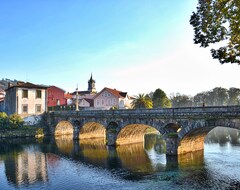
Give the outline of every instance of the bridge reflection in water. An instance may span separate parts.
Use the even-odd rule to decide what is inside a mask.
[[[118,146],[115,148],[110,146],[106,146],[105,138],[82,139],[80,140],[72,140],[70,136],[63,136],[55,138],[56,145],[59,154],[64,155],[70,158],[75,158],[75,159],[98,167],[111,169],[118,168],[122,168],[133,173],[143,174],[144,175],[153,173],[159,171],[164,171],[171,168],[175,167],[179,167],[183,168],[192,165],[204,164],[203,160],[204,156],[203,151],[198,151],[191,153],[179,156],[166,156],[166,143],[161,135],[153,134],[146,134],[144,143],[137,143],[125,145]]]
[[[77,140],[72,140],[71,136],[67,135],[63,136],[59,136],[51,139],[45,139],[40,143],[33,140],[24,144],[22,140],[6,140],[0,143],[1,152],[0,153],[1,162],[5,164],[5,173],[8,181],[16,186],[28,185],[41,182],[46,183],[48,180],[48,168],[55,168],[64,158],[68,160],[74,161],[74,163],[80,163],[106,169],[113,173],[118,171],[117,176],[124,172],[123,179],[136,179],[159,172],[177,170],[193,170],[196,168],[203,168],[205,164],[204,161],[204,150],[176,156],[168,156],[165,154],[166,150],[166,145],[162,136],[154,134],[149,134],[145,136],[145,142],[127,145],[122,145],[115,148],[110,146],[105,146],[105,138],[85,139]]]

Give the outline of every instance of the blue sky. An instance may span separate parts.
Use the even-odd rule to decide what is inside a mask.
[[[88,80],[92,71],[98,92],[104,87],[114,88],[128,92],[133,95],[140,93],[148,93],[158,88],[164,90],[167,94],[179,92],[184,94],[191,95],[217,87],[240,87],[239,65],[228,64],[222,65],[211,57],[209,49],[203,49],[193,44],[193,30],[189,23],[190,15],[197,5],[197,1],[187,0],[150,0],[66,0],[12,0],[10,1],[0,1],[0,77],[27,81],[38,84],[55,85],[72,92],[78,84],[80,90],[86,90]]]

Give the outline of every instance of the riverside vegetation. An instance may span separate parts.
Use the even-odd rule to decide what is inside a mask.
[[[13,114],[8,116],[5,112],[0,112],[0,138],[15,137],[34,137],[34,136],[38,137],[43,136],[43,128],[38,126],[39,125],[31,126],[25,125],[23,120],[19,115],[15,114]]]

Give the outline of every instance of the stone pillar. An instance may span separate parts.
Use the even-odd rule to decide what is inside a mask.
[[[115,146],[116,144],[117,137],[117,133],[115,132],[110,131],[112,130],[107,130],[106,135],[107,145],[110,146]]]
[[[179,143],[178,137],[168,137],[165,139],[166,143],[166,155],[178,155],[178,141]]]

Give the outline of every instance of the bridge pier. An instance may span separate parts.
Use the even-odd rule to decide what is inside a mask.
[[[73,129],[73,140],[79,140],[80,128],[81,127],[74,126]]]
[[[166,155],[178,155],[178,148],[179,140],[177,136],[175,138],[175,136],[173,137],[169,137],[165,138],[166,146]]]
[[[117,134],[110,131],[111,132],[107,131],[106,136],[106,141],[107,139],[106,143],[107,142],[106,144],[109,146],[115,146],[116,145],[117,135]]]

